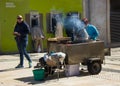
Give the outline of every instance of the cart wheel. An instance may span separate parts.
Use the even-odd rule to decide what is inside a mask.
[[[95,61],[91,63],[88,63],[87,68],[88,66],[88,72],[93,75],[95,74],[99,74],[101,71],[102,67],[100,62],[95,62]]]

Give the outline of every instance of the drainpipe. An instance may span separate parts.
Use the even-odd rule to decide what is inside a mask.
[[[1,21],[0,23],[0,55],[1,53]]]
[[[90,15],[91,16],[90,14],[91,10],[91,4],[90,0],[88,0],[88,20],[91,21]]]
[[[110,25],[110,0],[106,0],[106,4],[107,16],[107,22],[106,20],[107,24],[107,32],[106,30],[107,34],[106,32],[107,36],[107,44],[109,48],[111,43],[111,38]]]
[[[85,17],[89,19],[90,21],[90,0],[83,0],[83,17]]]

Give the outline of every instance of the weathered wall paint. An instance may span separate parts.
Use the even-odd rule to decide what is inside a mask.
[[[15,23],[16,23],[16,16],[19,14],[23,15],[24,18],[25,16],[25,14],[30,12],[30,11],[34,10],[38,11],[38,12],[43,14],[43,22],[44,32],[47,40],[48,37],[52,37],[53,36],[52,34],[48,34],[46,30],[46,13],[48,13],[52,10],[54,9],[55,10],[62,11],[60,12],[66,13],[70,11],[77,11],[81,13],[82,11],[82,0],[0,0],[0,53],[10,53],[17,52],[17,49],[16,44],[14,38],[14,36],[12,35]],[[30,39],[29,42],[28,50],[31,51],[32,49],[31,41],[31,37],[29,36]],[[44,48],[46,48],[46,40],[44,40]]]

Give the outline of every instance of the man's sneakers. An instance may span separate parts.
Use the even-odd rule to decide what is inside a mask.
[[[32,62],[29,62],[29,68],[32,68]]]
[[[19,64],[14,68],[24,68],[24,66]]]
[[[24,68],[24,66],[19,64],[14,68]],[[29,68],[32,68],[32,62],[29,62]]]

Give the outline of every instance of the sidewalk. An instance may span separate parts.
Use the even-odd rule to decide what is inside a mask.
[[[89,86],[120,86],[120,48],[115,48],[111,50],[112,52],[112,56],[106,56],[106,63],[107,64],[103,65],[103,69],[100,74],[96,75],[90,75],[86,72],[82,73],[80,73],[80,76],[67,77],[63,77],[58,80],[57,77],[55,78],[43,81],[36,81],[34,80],[32,70],[35,68],[28,68],[28,63],[26,59],[25,58],[24,67],[26,68],[20,69],[15,69],[15,66],[18,65],[19,61],[19,54],[7,55],[1,55],[0,58],[0,86],[56,86]],[[44,53],[32,53],[30,54],[32,61],[33,59],[33,66],[35,66],[38,61],[38,59],[44,55]]]
[[[15,69],[15,66],[17,66],[19,62],[19,54],[14,54],[12,55],[1,55],[0,58],[0,86],[30,86],[30,84],[27,84],[30,82],[35,82],[34,80],[32,70],[35,68],[28,68],[28,62],[25,58],[24,63],[24,68],[22,69]],[[45,54],[43,53],[31,53],[30,56],[33,61],[33,67],[35,66],[38,61],[39,58]],[[24,83],[27,82],[28,82],[28,83]]]
[[[17,66],[19,63],[19,54],[15,54],[11,55],[1,55],[0,58],[0,66],[2,65],[2,67],[0,67],[0,68],[0,72],[1,70],[5,70],[14,69],[16,65]],[[41,57],[46,53],[30,53],[30,56],[33,61],[33,66],[35,66],[37,62],[38,62],[40,57]],[[24,66],[25,68],[28,67],[28,60],[27,62],[26,58],[24,58]]]

